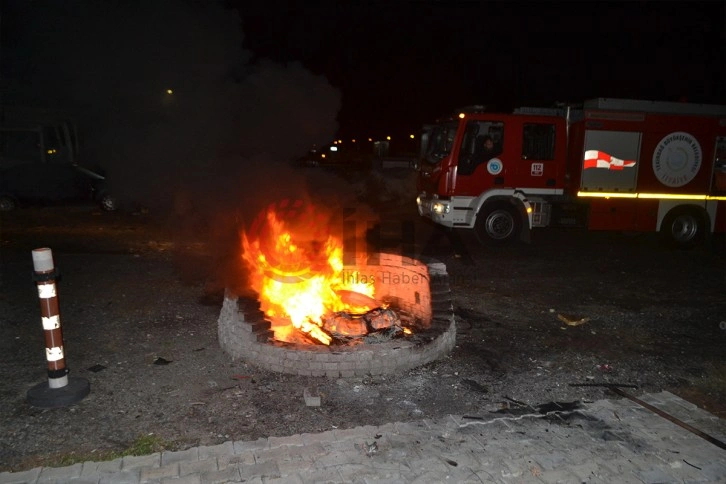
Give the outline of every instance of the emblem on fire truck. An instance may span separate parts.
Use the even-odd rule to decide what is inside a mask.
[[[669,187],[681,187],[693,180],[700,168],[702,157],[702,151],[699,143],[691,134],[684,132],[673,132],[662,138],[656,147],[653,156],[653,170],[656,177],[661,183]]]
[[[587,150],[584,156],[583,169],[598,168],[602,168],[610,170],[622,170],[627,167],[633,167],[637,163],[633,160],[623,160],[612,156],[605,152],[597,150]]]
[[[503,169],[503,164],[501,160],[497,158],[491,158],[487,163],[487,170],[489,174],[493,175],[497,175],[501,173]]]

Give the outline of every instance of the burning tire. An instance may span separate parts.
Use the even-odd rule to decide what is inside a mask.
[[[673,247],[684,249],[692,248],[702,242],[704,238],[706,230],[706,223],[703,214],[694,209],[686,207],[678,207],[669,212],[662,224],[660,232],[665,242],[669,245]]]
[[[513,207],[504,203],[499,203],[483,207],[478,214],[475,224],[474,231],[480,243],[487,245],[502,245],[510,243],[518,237],[521,225],[518,215]]]

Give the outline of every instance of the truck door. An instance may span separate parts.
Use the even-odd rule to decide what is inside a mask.
[[[589,223],[590,230],[638,230],[639,220],[638,207],[641,206],[643,211],[652,210],[653,203],[635,203],[632,199],[620,197],[636,193],[637,176],[640,163],[639,156],[642,136],[640,132],[587,130],[585,134],[581,188],[583,192],[601,195],[592,199]],[[604,196],[609,193],[619,195],[611,198]]]
[[[505,188],[509,189],[518,188],[533,193],[544,193],[553,189],[562,188],[561,178],[563,169],[556,161],[556,143],[557,124],[555,120],[527,120],[521,117],[508,116],[498,119],[468,121],[458,155],[458,160],[456,194],[476,196],[488,189]],[[486,149],[489,143],[493,144],[493,149]]]
[[[455,194],[463,196],[476,196],[489,189],[506,186],[506,174],[502,160],[506,158],[505,151],[504,122],[495,120],[479,120],[471,119],[465,125],[456,160],[457,167],[456,176]]]
[[[521,133],[520,162],[521,167],[519,176],[516,181],[516,187],[526,187],[530,193],[542,192],[543,189],[563,188],[557,178],[562,174],[562,166],[556,162],[556,123],[544,121],[524,121],[521,126]]]

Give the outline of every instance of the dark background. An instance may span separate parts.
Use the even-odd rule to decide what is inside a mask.
[[[84,159],[105,166],[118,192],[125,197],[167,203],[183,195],[236,206],[261,194],[288,189],[281,181],[296,179],[284,166],[311,146],[337,139],[377,139],[392,135],[392,149],[418,131],[421,125],[465,105],[480,104],[505,112],[521,105],[549,106],[557,102],[579,102],[595,96],[726,104],[726,10],[724,2],[635,1],[631,2],[441,2],[437,1],[259,2],[200,0],[106,1],[74,0],[2,0],[0,67],[2,103],[39,106],[68,111],[78,122],[82,135]]]
[[[500,1],[478,2],[373,2],[333,2],[314,7],[277,4],[263,8],[239,5],[246,45],[257,58],[267,57],[280,61],[299,60],[314,72],[323,74],[342,91],[341,130],[352,137],[383,129],[416,131],[419,125],[463,105],[486,104],[490,109],[509,110],[522,105],[550,105],[555,102],[576,102],[595,97],[614,97],[711,103],[723,103],[726,90],[725,2],[508,2]]]

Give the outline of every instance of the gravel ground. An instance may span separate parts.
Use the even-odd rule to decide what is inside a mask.
[[[401,226],[415,227],[414,250],[445,262],[451,278],[457,325],[457,346],[449,356],[402,374],[351,379],[306,378],[264,371],[247,362],[231,360],[217,345],[217,324],[224,287],[237,283],[231,262],[238,250],[232,230],[217,221],[202,220],[179,231],[180,225],[156,219],[153,214],[100,213],[88,206],[25,208],[0,215],[0,327],[0,362],[5,380],[0,389],[0,472],[114,457],[149,438],[158,447],[175,450],[221,442],[438,417],[448,414],[479,415],[507,406],[612,397],[604,387],[571,384],[625,383],[633,394],[668,390],[719,416],[726,417],[726,322],[726,264],[723,237],[691,252],[664,249],[654,236],[630,236],[569,230],[536,232],[530,244],[495,249],[481,247],[464,235],[463,251],[407,210],[382,215],[383,239],[392,241]],[[72,377],[89,380],[92,392],[76,405],[52,409],[29,406],[25,392],[47,379],[40,311],[32,274],[31,250],[50,246],[61,274],[58,284],[66,359]],[[323,401],[320,407],[306,407],[302,389],[316,385]],[[562,319],[588,321],[575,327]]]

